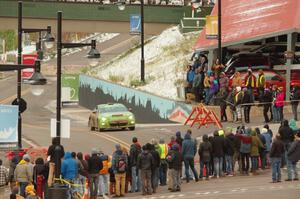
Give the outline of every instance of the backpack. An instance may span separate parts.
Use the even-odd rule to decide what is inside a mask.
[[[125,173],[126,171],[126,156],[123,152],[122,155],[119,156],[117,160],[116,167],[117,173]]]
[[[166,155],[166,160],[168,163],[172,163],[174,159],[174,153],[168,153],[167,157]]]

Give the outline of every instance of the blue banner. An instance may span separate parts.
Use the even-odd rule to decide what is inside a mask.
[[[13,148],[17,146],[18,138],[18,106],[10,105],[0,105],[0,148]]]
[[[141,32],[141,15],[139,14],[131,14],[130,17],[130,34],[140,34]]]

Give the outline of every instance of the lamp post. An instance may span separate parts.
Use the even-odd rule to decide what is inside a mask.
[[[219,64],[222,64],[222,48],[221,44],[222,40],[222,36],[221,33],[222,35],[221,27],[222,29],[221,22],[221,12],[222,14],[221,7],[221,0],[218,0],[218,54]]]
[[[61,131],[61,80],[62,60],[61,62],[62,54],[62,49],[65,48],[75,48],[89,46],[91,47],[91,49],[88,53],[87,58],[91,60],[92,60],[91,65],[93,65],[97,62],[94,61],[100,59],[100,54],[98,50],[96,48],[96,40],[92,40],[91,43],[63,43],[62,40],[62,13],[60,10],[57,14],[57,95],[56,116],[56,136],[58,139],[60,145]],[[60,169],[55,169],[55,177],[59,179],[60,173]],[[60,160],[56,159],[55,162],[56,168],[60,168],[61,164]],[[60,151],[56,149],[55,153],[60,153]]]
[[[145,82],[145,69],[144,52],[144,0],[140,0],[141,4],[140,5],[141,25],[141,34],[140,32],[141,40],[141,52],[140,69],[141,71],[140,78],[142,82]],[[124,10],[125,8],[125,0],[119,0],[117,4],[119,10]]]
[[[46,42],[52,42],[55,40],[54,39],[51,35],[51,27],[49,26],[45,29],[39,29],[23,28],[22,25],[22,3],[20,0],[18,3],[18,48],[17,61],[17,65],[21,66],[22,62],[22,34],[24,33],[28,33],[41,32],[45,31],[47,32],[46,36],[44,40]],[[24,101],[21,97],[21,83],[22,85],[21,78],[21,72],[22,68],[20,67],[21,68],[16,68],[17,70],[17,94],[16,105],[20,105],[22,101]],[[22,120],[20,107],[19,106],[18,119],[18,148],[21,149],[22,147],[22,137],[21,139],[22,133]]]

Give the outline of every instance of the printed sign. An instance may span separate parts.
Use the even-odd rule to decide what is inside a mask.
[[[206,38],[209,39],[217,39],[218,35],[218,17],[216,16],[206,16],[206,23],[205,27],[206,31]]]
[[[60,131],[61,135],[59,135],[63,138],[70,138],[70,120],[68,119],[61,119],[61,127],[60,125],[61,133]],[[51,137],[55,137],[57,136],[56,129],[56,119],[52,118],[50,124],[50,129]]]
[[[37,58],[38,57],[37,54],[26,54],[28,55],[23,55],[22,58],[23,59],[22,62],[24,65],[34,65]],[[28,79],[32,76],[34,72],[34,68],[27,68],[22,70],[22,79]]]
[[[67,74],[63,74],[62,77],[62,102],[77,102],[79,99],[79,75]]]
[[[17,147],[18,137],[18,106],[12,105],[0,105],[0,148],[13,148]]]
[[[139,14],[131,14],[130,17],[130,34],[140,34],[141,32],[141,15]]]

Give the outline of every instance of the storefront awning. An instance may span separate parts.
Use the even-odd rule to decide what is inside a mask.
[[[287,34],[293,32],[300,32],[300,0],[222,0],[222,46],[224,47],[241,43]],[[195,46],[195,50],[202,50],[217,48],[217,39],[206,39],[205,28],[200,34]],[[216,4],[211,14],[211,15],[218,16],[218,8]]]

